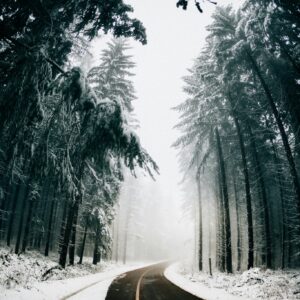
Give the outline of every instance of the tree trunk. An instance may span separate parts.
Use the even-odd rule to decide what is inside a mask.
[[[49,250],[50,252],[53,251],[53,246],[55,243],[54,244],[56,233],[57,232],[58,232],[57,228],[58,220],[57,216],[58,208],[58,201],[55,201],[54,205],[53,220],[52,229],[50,233],[50,237]]]
[[[59,245],[59,252],[61,252],[61,246],[64,238],[64,234],[66,226],[67,217],[68,201],[66,198],[64,201],[63,208],[63,210],[61,224],[60,228]]]
[[[24,196],[22,200],[22,207],[20,211],[20,217],[19,224],[18,228],[17,237],[15,248],[15,254],[19,254],[19,250],[20,246],[22,232],[24,215],[25,215],[25,210],[28,199],[28,196],[30,192],[29,179],[26,184],[25,189]]]
[[[97,226],[95,236],[95,241],[93,257],[93,264],[96,265],[97,265],[100,256],[99,243],[100,227],[98,223],[97,222]]]
[[[202,271],[203,269],[203,249],[202,251],[203,243],[203,238],[202,219],[202,207],[201,190],[200,171],[201,170],[198,170],[196,178],[198,195],[199,214],[199,239],[198,250],[198,254],[199,264],[198,262],[199,271]],[[195,221],[196,223],[196,220]]]
[[[39,217],[40,219],[43,223],[43,227],[46,227],[46,225],[44,222],[46,214],[46,212],[48,208],[48,198],[50,186],[50,181],[48,180],[47,179],[43,186],[40,204],[41,208],[40,207],[41,213],[41,214]],[[43,237],[44,237],[44,233],[42,229],[41,231],[42,228],[38,230],[37,236],[35,242],[35,247],[38,249],[40,249]]]
[[[22,245],[21,250],[21,252],[25,252],[28,242],[30,228],[32,216],[33,207],[34,201],[33,199],[29,199],[29,203],[27,215],[23,237]]]
[[[4,238],[5,232],[5,225],[6,227],[8,222],[7,222],[9,215],[9,198],[11,198],[11,193],[15,191],[15,187],[10,182],[7,176],[3,176],[3,179],[1,180],[0,189],[2,186],[2,191],[3,191],[2,195],[2,199],[0,199],[0,240]]]
[[[50,212],[48,223],[48,227],[46,233],[47,231],[46,240],[45,251],[44,255],[47,256],[49,255],[50,240],[52,227],[53,221],[53,217],[54,205],[56,200],[54,196],[51,203]]]
[[[82,264],[83,260],[84,251],[85,247],[86,240],[88,227],[88,222],[86,221],[84,232],[84,234],[81,247],[80,256],[79,264]]]
[[[119,224],[120,210],[119,206],[118,204],[118,209],[117,218],[116,223],[117,221],[116,228],[116,233],[115,242],[116,240],[115,246],[116,250],[115,250],[116,252],[115,259],[118,264],[119,258],[119,226],[120,228]]]
[[[215,131],[217,146],[218,158],[220,167],[221,183],[223,197],[224,207],[225,230],[225,238],[226,268],[226,272],[231,273],[232,273],[232,255],[231,238],[231,234],[229,204],[229,200],[227,186],[227,181],[226,177],[225,164],[221,142],[218,129],[216,127]]]
[[[266,240],[265,259],[263,259],[263,263],[266,263],[267,268],[272,268],[271,240],[270,220],[269,213],[269,207],[266,192],[265,183],[263,175],[263,173],[257,149],[255,137],[252,132],[252,130],[249,124],[247,124],[250,137],[250,142],[252,150],[255,166],[256,168],[257,178],[259,185],[261,194],[261,198],[263,207],[264,222],[265,238]]]
[[[60,247],[60,251],[59,264],[64,268],[65,268],[68,250],[69,243],[71,234],[74,216],[77,214],[79,207],[80,200],[80,196],[77,195],[73,204],[70,204],[66,222],[64,230],[63,236]]]
[[[15,218],[18,199],[20,197],[22,188],[21,187],[22,184],[19,181],[14,189],[14,191],[12,197],[12,201],[13,201],[12,205],[12,209],[11,209],[9,221],[7,231],[7,246],[10,246],[11,242],[12,230]],[[23,188],[25,187],[23,186],[22,186]]]
[[[237,226],[237,271],[240,271],[241,269],[241,232],[240,227],[239,207],[238,202],[239,202],[238,198],[236,182],[236,177],[237,176],[233,175],[233,185],[234,189],[235,205],[236,210]],[[248,270],[249,268],[249,257],[248,258]],[[253,249],[252,252],[253,254]],[[248,254],[249,255],[249,251]],[[233,173],[234,175],[234,172]]]
[[[225,272],[225,240],[224,242],[225,236],[224,214],[223,196],[222,193],[221,179],[220,168],[218,164],[216,180],[218,186],[217,197],[217,229],[217,245],[216,261],[216,265],[218,269],[222,272]]]
[[[78,217],[78,209],[77,209],[74,214],[72,228],[71,238],[71,242],[69,246],[69,261],[70,265],[74,265],[75,257],[76,238],[77,221]]]
[[[123,264],[126,264],[127,254],[127,250],[128,234],[129,218],[129,212],[127,211],[126,219],[125,224],[125,230],[123,250]]]

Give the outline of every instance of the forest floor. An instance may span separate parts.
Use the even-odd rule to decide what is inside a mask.
[[[86,262],[81,265],[68,266],[64,269],[61,269],[56,262],[57,257],[45,257],[40,253],[33,251],[27,252],[26,254],[16,255],[7,248],[0,248],[0,299],[7,299],[11,300],[16,299],[65,299],[81,290],[85,289],[85,287],[97,284],[97,290],[101,293],[97,295],[97,299],[104,299],[110,284],[115,277],[123,273],[141,266],[141,262],[128,265],[124,265],[103,261],[96,266],[91,263],[91,258],[84,258]],[[75,295],[72,299],[76,299]]]
[[[170,281],[196,296],[209,300],[215,300],[219,299],[226,300],[250,299],[287,300],[300,299],[300,270],[265,270],[258,268],[254,268],[244,272],[232,275],[221,273],[216,273],[211,276],[203,272],[191,274],[189,267],[184,264],[177,263],[172,265],[165,271],[165,275]]]

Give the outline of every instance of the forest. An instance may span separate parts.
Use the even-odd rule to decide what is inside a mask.
[[[45,256],[54,255],[62,270],[69,265],[82,264],[85,256],[91,257],[94,265],[105,259],[120,261],[149,258],[158,260],[178,250],[175,242],[177,225],[155,223],[155,217],[168,213],[168,206],[162,213],[159,209],[163,193],[151,183],[144,190],[136,177],[148,176],[154,183],[159,174],[159,166],[143,146],[137,133],[139,123],[134,112],[134,102],[137,98],[133,78],[135,65],[134,58],[128,53],[132,39],[143,45],[147,44],[146,29],[141,21],[131,16],[134,8],[121,0],[106,1],[84,0],[43,0],[21,1],[2,0],[0,10],[0,246],[18,255],[34,250]],[[200,18],[207,13],[202,3],[208,2],[215,8],[204,45],[199,45],[199,54],[182,80],[184,99],[172,108],[178,117],[174,130],[179,135],[172,147],[177,151],[184,195],[181,208],[186,219],[194,221],[194,270],[207,272],[238,273],[257,267],[268,269],[300,268],[300,11],[298,0],[245,0],[239,9],[208,1],[195,2]],[[89,47],[92,42],[108,34],[113,37],[97,55],[96,63],[89,63],[94,58]],[[174,1],[175,9],[187,10],[188,1]],[[151,246],[143,242],[143,235],[153,242]],[[144,227],[152,229],[151,235]]]
[[[121,1],[102,2],[77,1],[60,1],[5,1],[1,3],[0,21],[1,33],[0,60],[1,64],[0,119],[0,235],[2,244],[13,248],[16,254],[23,253],[29,248],[39,250],[47,257],[50,251],[56,251],[59,256],[59,264],[65,268],[69,254],[69,264],[73,266],[76,252],[82,262],[85,245],[88,241],[94,264],[111,254],[111,226],[125,168],[134,173],[136,168],[142,168],[151,176],[158,171],[157,165],[141,145],[134,129],[138,122],[134,119],[132,102],[136,97],[130,77],[134,64],[126,53],[126,37],[133,37],[145,45],[146,41],[145,30],[141,22],[128,16],[133,9]],[[86,71],[74,63],[88,53],[88,43],[97,36],[99,32],[104,33],[111,32],[117,38],[107,45],[107,49],[102,52],[99,64]]]
[[[197,225],[197,266],[198,270],[209,269],[211,262],[221,271],[230,273],[259,266],[273,269],[282,268],[299,267],[300,208],[300,184],[299,180],[300,164],[300,51],[299,42],[300,32],[299,3],[295,2],[247,0],[239,10],[235,11],[230,7],[217,7],[209,26],[205,45],[184,79],[185,100],[174,108],[180,115],[180,119],[175,128],[181,133],[174,145],[180,153],[180,162],[186,189],[193,187],[196,195],[192,208],[196,213]]]

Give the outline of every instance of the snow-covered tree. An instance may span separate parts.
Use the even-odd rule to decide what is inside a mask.
[[[0,217],[1,238],[7,238],[7,244],[11,245],[12,237],[16,237],[15,252],[19,253],[29,247],[45,247],[45,255],[59,243],[60,263],[64,268],[69,247],[70,262],[74,264],[74,255],[78,220],[85,197],[86,186],[94,177],[102,180],[95,192],[103,190],[99,198],[109,206],[113,206],[116,191],[122,178],[120,172],[124,165],[133,171],[137,167],[145,168],[152,176],[151,167],[158,168],[145,150],[141,147],[136,134],[132,131],[128,120],[132,108],[124,107],[129,90],[124,86],[120,88],[118,97],[96,93],[80,68],[71,66],[75,56],[87,51],[86,39],[93,39],[101,32],[111,31],[115,37],[133,37],[146,44],[145,29],[139,21],[128,17],[133,8],[119,0],[106,2],[94,3],[87,1],[71,1],[66,9],[64,4],[51,1],[24,3],[12,3],[6,0],[1,7],[1,20],[0,49],[1,62],[6,62],[1,69],[0,118],[0,167],[2,175],[0,181],[1,190]],[[92,208],[96,215],[104,207],[94,204],[100,209]]]
[[[294,252],[295,264],[298,245],[291,246],[291,240],[300,234],[297,230],[300,218],[299,203],[299,184],[298,143],[292,143],[298,139],[299,127],[296,115],[298,107],[294,100],[298,92],[299,86],[297,68],[297,22],[294,18],[298,13],[292,9],[272,1],[266,3],[261,1],[245,1],[243,10],[233,11],[232,7],[218,7],[213,16],[213,22],[208,27],[207,43],[190,71],[190,75],[184,78],[187,99],[175,109],[180,113],[180,120],[176,127],[180,130],[181,134],[174,146],[180,149],[182,170],[187,178],[209,178],[215,182],[216,200],[215,210],[219,212],[217,222],[217,262],[220,269],[230,271],[228,263],[232,257],[241,258],[240,250],[247,251],[247,268],[262,264],[270,268],[278,265],[285,266]],[[292,27],[291,37],[275,27],[280,25]],[[233,241],[237,245],[232,254],[226,249]],[[286,223],[294,224],[294,230],[287,230]],[[230,231],[237,226],[238,230],[230,237]],[[278,231],[281,231],[282,239],[278,239]],[[199,251],[199,263],[203,252]],[[241,225],[241,216],[246,220]],[[274,217],[280,212],[280,219]],[[241,262],[237,261],[238,270]]]

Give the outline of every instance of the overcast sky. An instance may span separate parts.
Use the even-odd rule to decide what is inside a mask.
[[[135,104],[136,112],[141,124],[140,134],[142,143],[158,163],[162,174],[159,179],[168,191],[171,198],[178,198],[179,193],[178,184],[180,177],[177,166],[175,150],[171,148],[171,144],[175,141],[177,134],[172,128],[178,120],[178,115],[170,109],[180,103],[184,98],[182,91],[182,76],[186,74],[186,69],[192,65],[192,60],[196,57],[204,43],[205,31],[205,26],[209,21],[209,11],[213,9],[212,5],[205,7],[205,14],[201,15],[195,8],[192,0],[189,9],[185,11],[175,8],[176,0],[133,0],[128,2],[135,8],[135,14],[144,24],[147,30],[148,45],[144,46],[134,43],[134,57],[137,64],[135,82],[138,98]]]
[[[204,44],[207,33],[205,27],[212,22],[211,15],[216,6],[207,2],[201,5],[205,13],[201,14],[196,10],[193,0],[190,1],[187,11],[176,8],[176,0],[126,0],[133,6],[135,11],[134,15],[143,22],[147,30],[148,44],[144,46],[134,42],[132,52],[137,64],[135,82],[138,98],[135,104],[136,112],[141,125],[139,133],[143,144],[149,152],[159,164],[161,172],[160,180],[172,197],[178,199],[179,191],[178,183],[181,178],[178,169],[175,149],[170,148],[178,133],[172,128],[178,120],[178,115],[170,109],[183,101],[185,97],[182,91],[183,82],[182,77],[187,74],[187,68],[191,67],[195,58],[196,58]],[[218,4],[228,4],[233,2],[234,7],[240,5],[241,1],[218,0]]]

